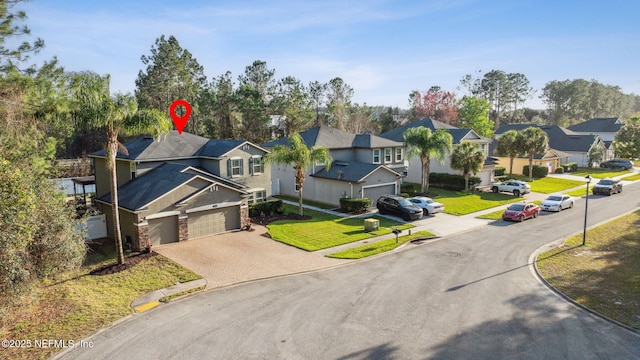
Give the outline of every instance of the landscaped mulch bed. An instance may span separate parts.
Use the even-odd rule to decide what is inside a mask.
[[[152,251],[153,252],[145,252],[130,256],[125,258],[124,264],[112,263],[93,270],[88,274],[92,275],[99,276],[112,274],[120,272],[132,267],[139,263],[141,261],[158,255],[157,253]]]

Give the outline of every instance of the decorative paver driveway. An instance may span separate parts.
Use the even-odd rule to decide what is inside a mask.
[[[253,225],[254,231],[241,231],[223,234],[154,247],[155,251],[207,278],[207,289],[253,280],[320,269],[347,263],[348,260],[331,259],[283,244],[263,236],[267,231],[265,226]]]

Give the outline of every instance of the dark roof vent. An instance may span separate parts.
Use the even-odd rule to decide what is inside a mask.
[[[144,136],[143,139],[146,140],[153,140],[153,137],[148,135],[146,136]]]
[[[339,166],[348,166],[348,163],[347,162],[337,161],[333,164]]]

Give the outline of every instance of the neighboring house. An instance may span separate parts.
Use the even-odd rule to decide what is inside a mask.
[[[554,149],[550,149],[544,154],[535,153],[532,164],[535,166],[544,166],[548,168],[549,173],[553,173],[559,167],[563,164],[569,162],[570,155],[566,153]],[[529,161],[528,157],[515,157],[513,163],[513,173],[518,174],[529,175],[524,173],[524,166],[529,166]],[[508,176],[510,165],[510,158],[506,157],[501,157],[494,155],[494,159],[496,159],[497,165],[505,168]],[[497,143],[494,139],[490,146],[490,153],[496,154]]]
[[[491,140],[481,136],[471,129],[462,129],[428,118],[417,120],[417,121],[406,124],[400,127],[382,134],[379,136],[395,141],[404,142],[403,134],[407,129],[422,126],[430,129],[434,131],[441,129],[445,130],[452,135],[453,140],[452,143],[454,148],[459,145],[463,141],[469,141],[478,145],[485,155],[485,162],[480,172],[474,175],[481,179],[481,185],[488,185],[493,181],[495,164],[494,160],[490,158],[489,146]],[[417,183],[421,183],[422,171],[422,166],[419,158],[415,157],[408,160],[408,165],[406,171],[406,181]],[[443,165],[437,159],[432,158],[430,164],[430,172],[435,173],[463,174],[461,171],[452,169],[450,165],[450,156],[447,156]]]
[[[212,140],[184,132],[180,135],[175,130],[155,138],[143,137],[124,144],[128,151],[128,155],[118,152],[116,160],[116,165],[121,227],[123,239],[136,250],[144,248],[148,242],[155,245],[196,238],[239,229],[244,225],[248,216],[248,204],[261,201],[270,195],[271,178],[270,168],[263,165],[263,157],[268,151],[252,143],[241,140]],[[90,155],[94,163],[96,183],[96,202],[107,218],[108,236],[113,237],[109,175],[106,165],[105,150]]]
[[[307,147],[324,147],[328,149],[333,160],[329,170],[325,170],[325,164],[316,164],[308,168],[305,173],[306,178],[303,184],[303,195],[305,199],[338,206],[340,198],[372,198],[372,207],[381,195],[399,193],[401,174],[405,167],[404,150],[403,144],[369,134],[353,134],[334,128],[320,126],[299,133]],[[281,164],[271,164],[271,171],[274,187],[272,193],[298,197],[298,188],[295,182],[294,170],[291,165]],[[277,145],[288,146],[288,138],[281,138],[261,145],[269,150]]]
[[[559,165],[571,162],[575,162],[581,167],[587,167],[589,160],[589,153],[592,149],[599,148],[604,152],[605,150],[605,145],[598,135],[589,135],[579,134],[565,128],[558,126],[541,126],[533,124],[502,124],[493,135],[496,140],[506,131],[511,130],[521,131],[529,127],[537,127],[543,130],[547,135],[549,148],[554,151],[550,154],[535,154],[537,159],[542,166],[547,166],[552,173]],[[508,169],[509,158],[503,157],[499,157],[494,153],[500,165]],[[514,165],[514,173],[522,173],[523,169]],[[556,161],[560,158],[560,164]],[[495,143],[491,148],[495,148]],[[527,160],[526,165],[529,165]]]
[[[584,122],[567,127],[568,129],[576,133],[586,135],[598,135],[604,143],[606,150],[603,160],[607,160],[615,158],[615,151],[613,146],[613,142],[617,134],[625,125],[619,118],[593,118]]]

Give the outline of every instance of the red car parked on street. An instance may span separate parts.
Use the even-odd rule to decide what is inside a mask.
[[[532,203],[520,202],[521,203],[516,203],[509,206],[502,215],[502,219],[505,220],[519,221],[521,222],[529,218],[535,218],[539,215],[540,209],[538,205]]]

